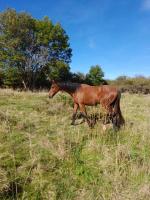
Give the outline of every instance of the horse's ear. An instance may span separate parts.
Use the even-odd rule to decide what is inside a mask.
[[[52,83],[55,83],[55,80],[52,80]]]

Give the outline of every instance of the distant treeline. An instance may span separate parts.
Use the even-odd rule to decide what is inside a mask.
[[[134,93],[138,94],[139,93],[146,94],[150,94],[150,77],[138,76],[134,77],[120,76],[115,80],[109,80],[108,83],[112,85],[114,85],[120,88],[121,91],[124,92]]]

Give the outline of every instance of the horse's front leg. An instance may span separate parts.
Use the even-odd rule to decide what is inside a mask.
[[[79,104],[74,103],[74,108],[73,112],[71,125],[74,125],[75,123],[77,112],[79,106],[77,105]]]
[[[85,106],[84,104],[79,104],[80,109],[81,113],[81,114],[83,117],[87,122],[90,128],[92,128],[92,123],[91,123],[86,111]]]

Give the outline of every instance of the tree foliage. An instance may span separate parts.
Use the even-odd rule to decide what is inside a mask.
[[[18,13],[12,9],[8,9],[0,14],[0,67],[5,74],[5,83],[9,85],[13,85],[16,80],[12,78],[10,74],[14,76],[14,72],[18,76],[19,73],[19,79],[16,79],[25,87],[32,88],[36,86],[38,80],[42,78],[42,81],[46,82],[47,77],[53,78],[66,79],[70,69],[69,64],[71,60],[72,51],[69,43],[69,39],[66,33],[59,23],[54,25],[51,20],[47,17],[41,20],[34,19],[32,16],[24,12]]]
[[[104,80],[103,81],[104,73],[105,72],[103,72],[101,67],[98,65],[94,65],[96,66],[91,66],[91,67],[88,74],[87,73],[86,78],[87,82],[93,85],[98,85],[102,84]]]

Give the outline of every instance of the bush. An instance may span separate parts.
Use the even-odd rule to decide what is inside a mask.
[[[132,78],[124,76],[122,76],[118,77],[116,80],[112,81],[109,81],[109,84],[117,86],[119,86],[119,87],[121,91],[122,92],[126,92],[138,94],[139,93],[146,94],[150,94],[150,78],[142,77],[144,76],[139,76]]]

